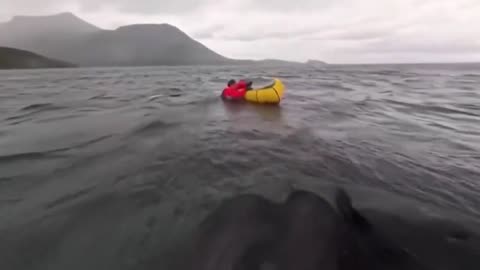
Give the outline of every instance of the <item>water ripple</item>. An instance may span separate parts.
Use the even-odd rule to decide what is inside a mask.
[[[0,250],[8,251],[17,269],[31,269],[26,264],[31,261],[50,269],[82,268],[87,269],[132,269],[139,265],[124,254],[138,253],[141,258],[166,258],[165,248],[179,244],[176,239],[184,236],[193,219],[211,209],[215,202],[230,195],[250,191],[280,197],[292,186],[309,188],[321,193],[339,185],[351,188],[359,204],[396,212],[405,205],[422,212],[434,213],[457,220],[480,219],[480,106],[480,67],[475,65],[354,65],[350,66],[330,65],[318,70],[307,67],[157,67],[16,71],[0,72],[0,111],[2,115],[0,128],[0,238],[12,241],[0,242]],[[254,86],[268,84],[273,76],[282,78],[287,88],[284,101],[277,107],[222,102],[218,97],[229,78],[253,79]],[[462,230],[453,230],[448,238],[454,241],[469,238]],[[87,258],[78,255],[79,249],[88,254]]]

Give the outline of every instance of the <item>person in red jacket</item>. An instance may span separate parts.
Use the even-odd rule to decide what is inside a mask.
[[[251,90],[251,88],[252,82],[250,81],[241,80],[238,82],[232,79],[227,83],[227,87],[222,91],[222,98],[229,100],[241,100],[243,99],[246,92],[246,91]]]

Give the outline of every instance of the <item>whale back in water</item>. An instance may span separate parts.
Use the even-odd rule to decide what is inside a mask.
[[[187,269],[206,270],[258,270],[267,264],[275,270],[374,270],[378,269],[407,270],[426,269],[414,256],[379,232],[362,214],[353,207],[350,197],[345,191],[340,189],[336,194],[336,209],[324,199],[312,192],[299,190],[293,191],[283,203],[279,204],[257,195],[240,195],[225,201],[204,219],[197,229],[193,242],[192,258]]]
[[[281,233],[278,224],[282,224],[281,215],[281,206],[260,196],[254,195],[240,195],[224,201],[221,205],[205,218],[198,228],[194,237],[191,258],[188,269],[205,270],[253,270],[261,264],[268,255],[265,253],[273,248],[271,246]]]
[[[280,239],[277,248],[278,250],[273,259],[276,269],[283,270],[291,270],[295,269],[312,270],[320,269],[327,270],[333,270],[337,269],[338,240],[340,237],[339,225],[340,220],[339,216],[335,210],[326,200],[311,192],[300,190],[291,192],[283,206],[283,215],[284,225]]]
[[[341,223],[343,227],[343,232],[339,235],[343,238],[339,241],[342,246],[338,259],[339,265],[339,269],[374,270],[392,269],[393,270],[412,270],[429,269],[414,257],[415,256],[391,240],[374,227],[366,217],[353,207],[350,196],[343,190],[339,189],[335,195],[336,205],[344,222]]]

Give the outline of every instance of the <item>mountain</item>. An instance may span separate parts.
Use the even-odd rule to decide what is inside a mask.
[[[68,12],[47,16],[15,16],[8,22],[0,24],[0,30],[6,31],[2,33],[9,35],[8,39],[29,38],[47,35],[66,35],[88,33],[99,31],[101,29],[87,22],[82,20],[73,14]]]
[[[62,58],[54,53],[57,49],[61,48],[70,42],[70,41],[89,34],[101,31],[99,28],[82,20],[71,13],[61,13],[50,16],[15,16],[10,21],[0,24],[0,46],[6,46],[31,51],[54,58]]]
[[[322,65],[327,65],[327,63],[319,60],[315,60],[309,59],[311,60],[306,61],[306,64],[309,65],[321,66]]]
[[[135,66],[144,65],[184,65],[207,64],[215,64],[228,63],[230,60],[216,53],[200,43],[194,40],[177,28],[168,24],[141,24],[125,26],[112,31],[101,31],[79,39],[62,50],[57,51],[57,57],[82,65],[91,66],[120,66],[131,65]]]
[[[227,58],[213,51],[189,36],[176,27],[168,24],[140,24],[124,26],[114,30],[105,30],[97,27],[83,20],[69,12],[48,16],[17,16],[5,23],[0,23],[0,46],[12,47],[30,51],[55,59],[59,59],[82,66],[135,66],[158,65],[194,65],[227,64],[289,65],[302,63],[272,59],[258,60],[236,60]]]
[[[62,61],[47,58],[43,56],[27,51],[12,48],[4,47],[0,47],[0,69],[14,69],[37,68],[52,68],[69,67],[73,67],[73,65]]]
[[[234,61],[216,53],[190,37],[179,29],[169,24],[143,24],[124,26],[114,30],[103,30],[84,21],[69,12],[50,16],[18,16],[6,23],[0,24],[0,46],[7,46],[32,51],[49,57],[63,60],[85,66],[129,66],[152,65],[181,65],[204,64],[217,64],[230,63]]]

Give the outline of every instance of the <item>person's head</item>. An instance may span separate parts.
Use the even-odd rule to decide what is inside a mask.
[[[230,80],[229,80],[227,84],[229,87],[236,83],[237,82],[233,79],[232,79]]]

